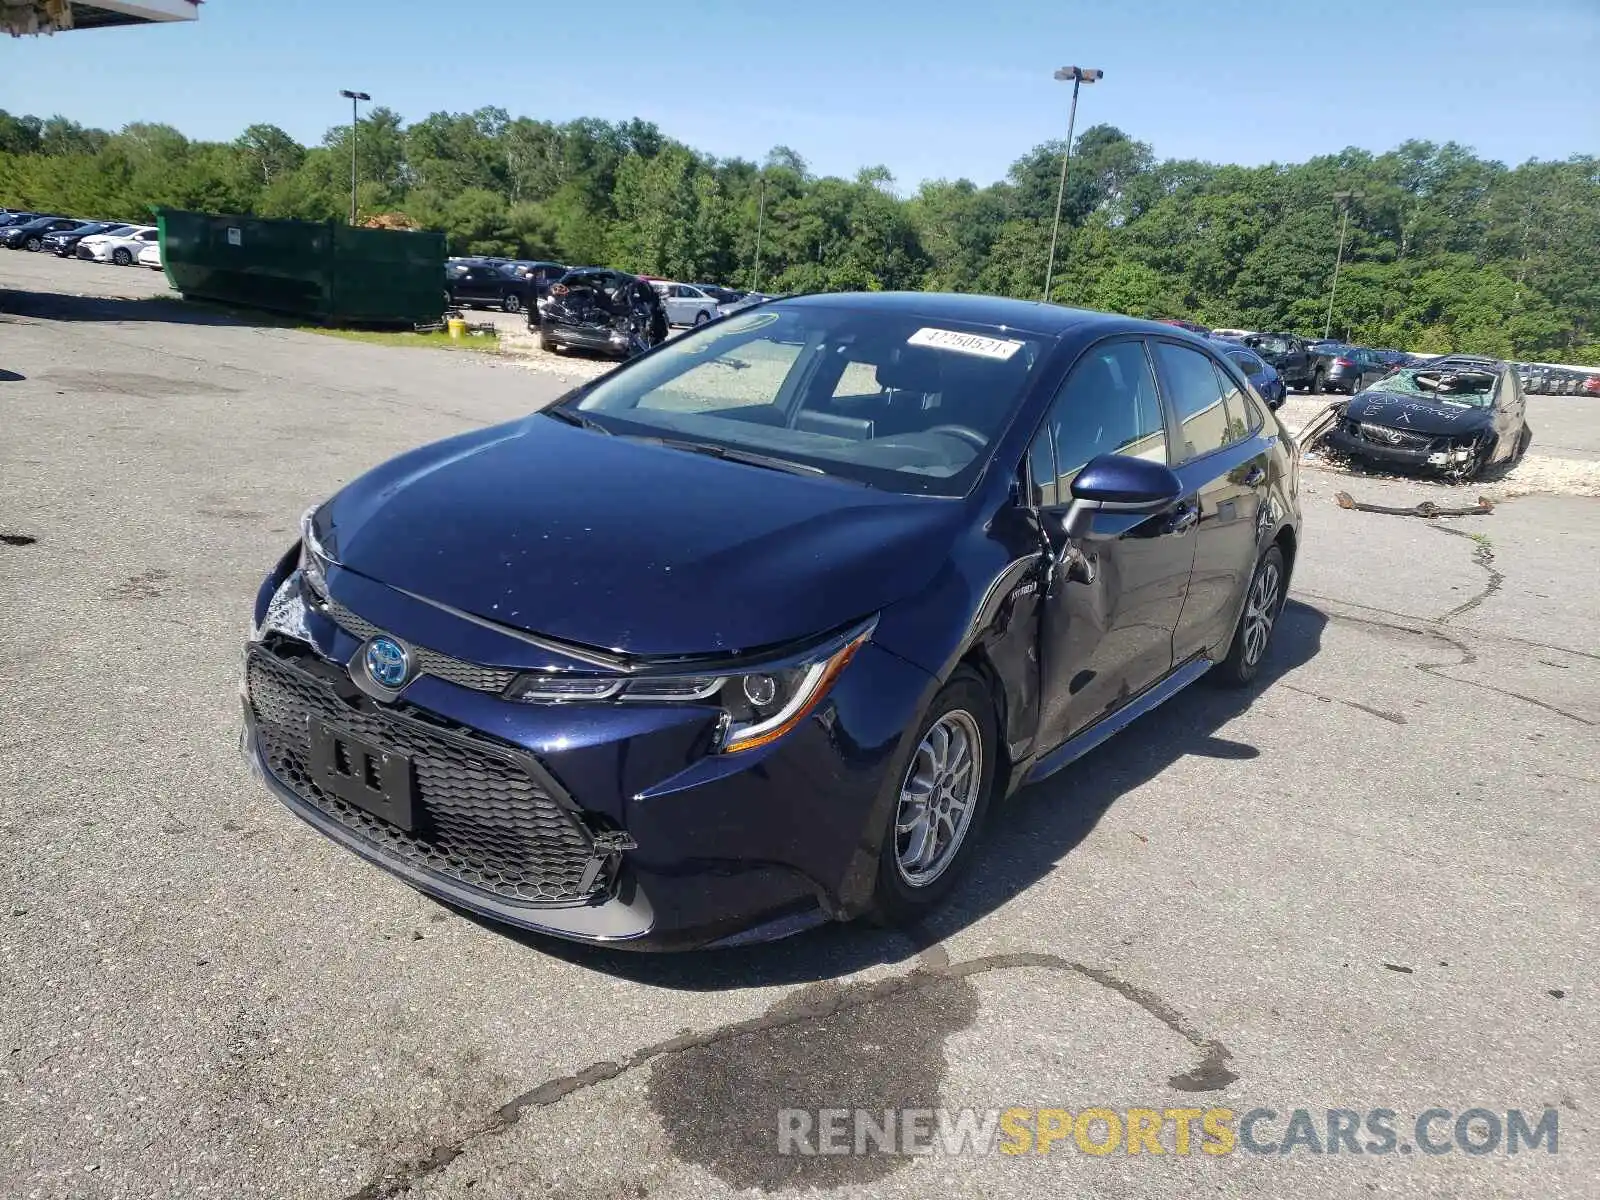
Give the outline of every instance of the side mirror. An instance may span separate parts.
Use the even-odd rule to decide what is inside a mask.
[[[1094,513],[1102,511],[1135,514],[1154,514],[1168,508],[1182,496],[1182,482],[1167,465],[1129,456],[1108,454],[1093,458],[1076,476],[1070,488],[1072,498],[1063,518],[1063,526],[1068,538],[1084,538],[1090,530]]]

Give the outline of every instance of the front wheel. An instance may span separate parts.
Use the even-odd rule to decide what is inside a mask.
[[[112,261],[115,265],[124,266],[130,265],[133,261],[131,252],[124,248],[118,248],[113,251],[112,257]]]
[[[1274,543],[1261,557],[1252,576],[1243,607],[1227,656],[1207,676],[1222,686],[1243,687],[1255,681],[1285,599],[1286,571],[1281,549]]]
[[[696,314],[693,324],[699,326],[709,322],[711,318],[711,314],[705,310],[701,310]]]
[[[503,297],[502,307],[504,312],[511,313],[519,313],[522,309],[522,303],[520,297],[515,293],[508,293]]]
[[[42,240],[37,237],[30,237],[26,243],[26,249],[30,252],[38,253],[42,247]]]
[[[945,899],[970,861],[994,788],[998,738],[993,705],[988,692],[977,676],[962,668],[936,697],[916,733],[916,746],[906,766],[883,833],[872,916],[881,924],[903,925],[920,919]]]

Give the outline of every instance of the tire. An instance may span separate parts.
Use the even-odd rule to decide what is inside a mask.
[[[42,248],[42,240],[38,237],[30,237],[26,242],[26,248],[29,252],[38,253]]]
[[[1322,393],[1325,387],[1325,373],[1320,369],[1314,372],[1310,384],[1310,393],[1314,395]]]
[[[711,321],[711,314],[705,310],[701,310],[696,315],[692,324],[697,327]]]
[[[992,700],[986,687],[975,674],[962,667],[936,696],[916,730],[914,744],[883,831],[871,918],[881,925],[904,925],[920,919],[944,901],[970,863],[993,793],[999,740]],[[944,815],[932,822],[934,845],[923,844],[923,855],[916,854],[918,837],[927,838],[929,824],[916,818],[918,791],[925,791]],[[964,792],[967,804],[957,810],[956,801]],[[940,742],[947,756],[940,767]]]
[[[521,299],[516,293],[512,292],[505,295],[502,302],[502,310],[507,313],[516,313],[521,312],[523,307]]]
[[[1521,463],[1532,441],[1532,432],[1530,426],[1524,421],[1511,461],[1513,466]]]
[[[1256,679],[1270,644],[1270,639],[1286,597],[1286,571],[1281,549],[1274,543],[1261,556],[1253,572],[1227,656],[1208,673],[1207,679],[1224,687],[1245,687]],[[1264,619],[1264,630],[1259,624]]]
[[[122,266],[130,266],[133,260],[131,252],[125,248],[120,247],[113,250],[111,260],[115,265]]]

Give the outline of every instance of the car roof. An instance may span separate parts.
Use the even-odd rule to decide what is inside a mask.
[[[785,305],[852,308],[859,311],[908,314],[932,320],[945,320],[992,326],[1054,337],[1084,329],[1125,330],[1191,338],[1197,342],[1206,341],[1176,327],[1119,315],[1046,303],[974,294],[903,292],[846,292],[809,294],[782,299]]]

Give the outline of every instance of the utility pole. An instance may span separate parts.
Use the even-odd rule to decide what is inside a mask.
[[[761,257],[766,185],[764,172],[759,179],[760,186],[758,210],[758,226],[755,250],[755,258],[752,286],[751,291],[759,291]]]
[[[351,174],[350,225],[355,226],[358,218],[357,207],[357,188],[358,174],[357,161],[358,107],[359,101],[370,101],[371,97],[367,93],[349,90],[341,90],[340,95],[352,101],[351,150]]]
[[[1049,303],[1056,256],[1056,248],[1071,155],[1077,104],[1081,83],[1094,83],[1103,77],[1103,70],[1068,66],[1057,70],[1053,77],[1059,81],[1072,80],[1073,86],[1068,129],[1052,232],[1046,278],[1042,300]]]
[[[1364,193],[1356,192],[1337,192],[1332,194],[1334,199],[1342,204],[1340,232],[1324,334],[1324,341],[1331,337],[1331,325],[1341,262],[1347,227],[1349,209],[1351,201],[1364,199]]]

